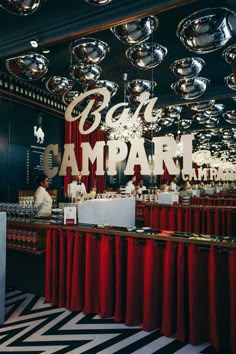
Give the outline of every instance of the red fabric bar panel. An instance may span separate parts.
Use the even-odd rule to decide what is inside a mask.
[[[232,209],[228,209],[224,210],[224,212],[225,217],[224,220],[225,220],[224,227],[225,233],[221,235],[229,236],[233,236],[235,237],[236,235],[233,224],[234,226],[235,224],[236,220],[235,214],[233,218],[233,210]]]
[[[114,249],[115,242],[114,237],[102,236],[101,242],[100,255],[100,313],[101,317],[110,316],[114,315],[114,304],[115,298],[114,294],[115,276],[115,247]]]
[[[100,309],[99,305],[100,301],[99,295],[100,293],[99,289],[100,255],[100,242],[101,242],[100,238],[93,235],[89,233],[86,233],[86,240],[85,263],[85,298],[84,311],[87,315],[87,313],[99,313]]]
[[[71,304],[71,293],[72,275],[73,255],[74,251],[74,237],[73,232],[69,231],[67,231],[67,242],[66,265],[66,307],[69,308],[70,308]]]
[[[184,224],[183,231],[188,232],[189,232],[190,228],[190,215],[191,209],[189,207],[186,207],[182,208],[182,210],[184,218]]]
[[[176,229],[177,222],[176,217],[176,211],[177,211],[176,207],[171,207],[169,211],[169,215],[167,215],[168,220],[169,224],[169,226],[168,230],[175,231]]]
[[[150,224],[148,226],[150,226],[154,229],[159,229],[160,227],[160,211],[159,206],[151,206],[150,211]]]
[[[51,230],[47,230],[46,235],[46,260],[45,283],[45,300],[46,302],[50,302],[52,297],[52,291],[51,287],[52,281],[52,235]]]
[[[127,240],[120,236],[116,236],[115,241],[115,259],[116,263],[115,270],[115,311],[114,320],[118,322],[124,322],[125,318],[126,302],[126,284],[127,270],[126,272],[127,266]]]
[[[183,216],[182,209],[183,208],[179,207],[177,209],[177,231],[183,231]]]
[[[56,229],[52,230],[52,295],[51,302],[53,305],[57,305],[58,303],[58,295],[59,277],[59,269],[58,265],[59,259],[59,245],[57,232],[58,233]]]
[[[211,219],[212,210],[211,208],[207,208],[206,211],[206,232],[209,236],[210,235],[213,233],[213,221]]]
[[[218,209],[220,208],[215,208],[214,213],[214,226],[213,224],[214,228],[213,227],[214,231],[214,234],[217,235],[221,235],[222,230],[221,225],[221,218],[222,210]]]
[[[169,216],[168,214],[170,209],[167,207],[159,207],[159,218],[160,222],[159,225],[161,226],[159,226],[161,230],[169,230]],[[167,220],[168,217],[168,222]]]
[[[143,211],[144,219],[144,224],[145,226],[149,226],[152,227],[150,218],[151,214],[151,211],[149,207],[147,206],[145,206]]]
[[[204,234],[206,234],[206,210],[205,208],[201,208],[201,232]]]
[[[158,245],[158,243],[153,240],[148,240],[145,248],[144,269],[144,291],[143,314],[143,329],[148,331],[156,329],[161,327],[162,315],[163,291],[163,283],[164,265],[165,245]]]
[[[127,265],[127,279],[126,302],[126,312],[125,323],[128,325],[137,325],[142,323],[143,313],[143,260],[144,256],[145,240],[143,244],[141,240],[137,240],[133,238],[128,238]]]
[[[184,243],[180,243],[178,246],[177,261],[177,327],[176,338],[180,341],[184,342],[187,338],[186,328],[187,328],[186,314],[188,313],[188,309],[186,284],[187,280],[186,263],[186,256],[185,247]]]
[[[209,274],[209,317],[210,339],[211,343],[217,351],[224,349],[225,351],[229,351],[229,344],[230,342],[229,337],[230,333],[229,322],[229,293],[228,268],[228,257],[230,257],[229,252],[220,253],[219,249],[212,246],[210,251]]]
[[[209,250],[193,245],[188,245],[188,284],[189,292],[188,290],[189,316],[189,342],[194,345],[202,343],[207,342],[208,338],[208,310],[209,306],[208,295],[208,272],[206,271],[208,268]]]
[[[194,216],[193,225],[194,233],[200,233],[201,231],[201,222],[200,224],[201,213],[200,215],[201,211],[200,208],[196,208],[194,211]]]
[[[176,331],[176,318],[177,304],[176,300],[177,296],[177,273],[176,264],[177,248],[175,244],[169,241],[168,240],[166,247],[165,257],[164,262],[164,273],[163,296],[163,316],[162,320],[161,331],[164,335],[169,336],[173,335]]]
[[[66,236],[62,230],[60,230],[59,233],[59,286],[58,293],[59,291],[58,306],[62,307],[66,305],[66,248],[67,237]]]
[[[85,239],[82,235],[77,232],[75,232],[74,248],[73,257],[72,277],[71,290],[71,305],[70,309],[73,311],[82,311],[84,307],[84,289],[85,283],[84,279],[85,269]]]

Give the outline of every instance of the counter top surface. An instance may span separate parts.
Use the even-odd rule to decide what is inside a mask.
[[[135,231],[129,232],[127,230],[118,228],[108,227],[101,228],[93,226],[71,225],[60,225],[51,224],[48,222],[39,222],[39,221],[30,223],[15,221],[12,220],[7,222],[9,227],[30,228],[39,230],[58,229],[66,231],[78,231],[82,233],[92,233],[98,235],[107,235],[114,236],[131,237],[142,240],[147,239],[153,239],[157,241],[162,241],[182,242],[192,244],[204,245],[208,246],[212,245],[224,248],[236,248],[236,237],[229,237],[213,236],[196,234],[192,233],[172,231],[160,230],[143,230],[143,232],[139,233]]]

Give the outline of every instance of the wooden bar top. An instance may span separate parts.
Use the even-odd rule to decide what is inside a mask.
[[[77,231],[83,233],[91,233],[97,235],[119,236],[124,237],[131,237],[135,238],[141,242],[149,239],[153,239],[157,242],[163,243],[163,241],[182,242],[188,244],[193,244],[205,246],[217,246],[221,248],[236,248],[236,238],[225,237],[221,237],[217,238],[217,236],[211,237],[207,235],[202,235],[191,233],[192,237],[183,237],[189,233],[182,232],[176,232],[177,233],[184,236],[174,236],[175,231],[155,230],[150,230],[150,232],[146,232],[140,233],[134,231],[130,232],[113,227],[106,227],[102,228],[94,227],[86,227],[78,225],[69,226],[67,225],[58,225],[42,222],[31,222],[33,223],[26,222],[12,221],[8,220],[7,225],[10,227],[23,228],[37,230],[41,230],[56,229],[65,231]]]

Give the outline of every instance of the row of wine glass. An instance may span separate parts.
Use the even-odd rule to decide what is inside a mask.
[[[16,229],[9,228],[7,231],[7,246],[12,247],[28,250],[32,250],[35,251],[40,249],[39,235],[38,232],[30,230]]]

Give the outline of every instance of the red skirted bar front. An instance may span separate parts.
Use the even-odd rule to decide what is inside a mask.
[[[211,235],[232,236],[236,236],[236,208],[230,207],[192,206],[169,206],[153,204],[143,205],[142,209],[144,225],[149,226],[153,229],[167,230],[206,234]],[[137,206],[137,208],[141,208],[141,206]]]
[[[236,353],[236,249],[168,241],[130,237],[116,236],[69,230],[50,229],[47,231],[45,300],[55,305],[62,306],[74,311],[83,311],[87,313],[99,313],[102,317],[113,316],[116,321],[125,323],[132,326],[139,325],[148,331],[159,329],[166,336],[176,336],[178,340],[183,341],[187,340],[193,345],[209,341],[217,351]]]

